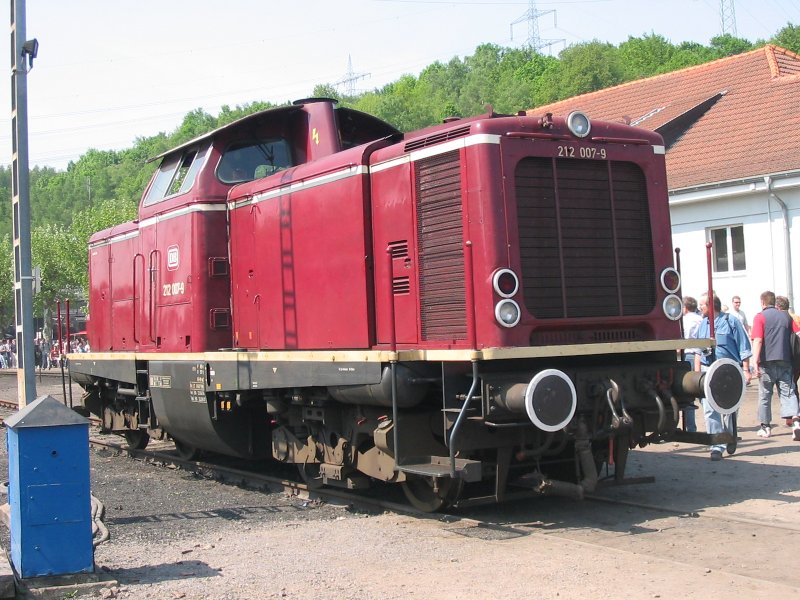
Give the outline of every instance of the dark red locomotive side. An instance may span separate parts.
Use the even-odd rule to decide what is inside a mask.
[[[299,464],[304,475],[330,485],[360,487],[375,479],[401,483],[412,502],[428,511],[483,493],[481,485],[493,482],[489,500],[503,500],[514,485],[579,496],[597,484],[599,464],[616,462],[615,479],[622,480],[628,448],[666,438],[710,442],[704,434],[687,434],[678,428],[680,412],[697,396],[713,394],[722,409],[734,411],[743,393],[743,377],[735,364],[721,364],[706,375],[690,373],[677,354],[687,344],[680,332],[679,274],[673,269],[663,141],[657,134],[615,123],[592,122],[584,115],[482,115],[403,135],[375,118],[318,99],[252,115],[166,153],[141,203],[139,220],[97,234],[91,239],[90,354],[71,357],[72,376],[86,388],[86,407],[103,417],[105,427],[142,446],[150,435],[170,434],[187,456],[197,449]]]

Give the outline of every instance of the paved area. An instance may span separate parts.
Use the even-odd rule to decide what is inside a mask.
[[[626,505],[548,498],[460,513],[498,526],[474,528],[435,519],[421,520],[391,514],[365,515],[340,507],[311,504],[300,499],[224,485],[186,473],[97,451],[91,452],[93,493],[106,504],[111,543],[98,546],[94,559],[120,583],[113,595],[123,598],[249,599],[254,597],[344,599],[385,598],[496,598],[527,596],[535,589],[540,598],[618,597],[633,598],[790,598],[800,593],[800,578],[794,552],[780,552],[780,548],[793,548],[800,529],[800,442],[792,441],[789,428],[777,422],[771,439],[756,436],[756,387],[751,386],[740,414],[741,440],[736,455],[711,463],[707,448],[677,443],[657,444],[631,453],[629,476],[655,476],[655,483],[603,489],[599,495]],[[61,399],[61,382],[44,377],[38,391]],[[0,377],[0,397],[15,394],[1,382],[13,380]],[[675,512],[644,510],[641,505],[667,507]],[[0,469],[7,468],[5,452],[0,453]]]

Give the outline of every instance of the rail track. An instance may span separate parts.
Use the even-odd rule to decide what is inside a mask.
[[[417,510],[400,499],[396,500],[383,497],[397,491],[381,485],[366,493],[327,487],[317,487],[302,481],[296,471],[288,466],[271,464],[269,468],[272,474],[262,472],[264,465],[243,466],[226,457],[214,457],[207,460],[185,460],[179,456],[172,442],[153,440],[146,450],[130,449],[125,443],[119,443],[109,439],[117,436],[100,434],[98,430],[99,420],[91,416],[90,423],[95,433],[89,438],[90,447],[164,467],[178,468],[195,474],[203,478],[257,490],[267,490],[306,498],[310,501],[345,503],[366,511],[388,511],[420,518],[431,518],[448,522],[457,522],[462,526],[504,531],[509,534],[529,534],[531,522],[500,522],[491,510],[486,517],[479,516],[479,512],[468,508],[458,508],[447,513],[431,514]],[[589,504],[623,507],[658,514],[686,518],[701,519],[792,532],[800,532],[800,525],[775,521],[769,518],[759,519],[718,511],[687,510],[668,505],[617,499],[593,493],[584,499]],[[16,402],[0,400],[0,421],[18,406]]]

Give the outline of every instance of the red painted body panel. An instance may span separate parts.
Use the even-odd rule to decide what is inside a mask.
[[[401,143],[389,138],[343,150],[345,133],[331,104],[323,102],[279,109],[213,133],[197,143],[211,145],[192,189],[140,209],[140,221],[100,233],[92,241],[90,341],[94,350],[199,351],[231,346],[255,349],[388,348],[394,340],[399,348],[526,347],[554,332],[635,330],[648,339],[678,338],[678,324],[665,318],[661,307],[666,293],[656,284],[651,311],[623,316],[542,318],[528,311],[524,295],[539,283],[524,280],[518,227],[521,217],[515,179],[519,164],[536,156],[558,165],[564,153],[577,152],[586,164],[634,164],[644,175],[652,241],[653,281],[673,262],[663,154],[652,150],[662,144],[659,135],[618,124],[595,123],[591,139],[580,140],[568,132],[563,119],[485,115],[406,134]],[[297,165],[241,185],[222,184],[215,171],[227,147],[254,136],[286,139]],[[521,321],[513,328],[501,327],[494,316],[498,296],[492,287],[493,274],[503,267],[520,275],[520,288],[513,298],[521,308]],[[211,276],[210,259],[230,263],[230,271]],[[231,328],[223,327],[230,308]]]
[[[231,256],[233,283],[234,344],[238,347],[272,349],[369,348],[371,344],[370,301],[367,282],[371,276],[367,271],[369,230],[368,199],[368,178],[361,168],[362,150],[355,148],[319,162],[313,169],[306,165],[237,188],[230,197]]]
[[[514,171],[518,160],[529,156],[555,157],[567,147],[593,149],[599,163],[610,160],[635,163],[643,171],[647,185],[654,258],[654,280],[658,281],[659,273],[673,263],[663,154],[655,154],[652,147],[663,143],[658,135],[615,124],[598,124],[594,132],[605,140],[597,143],[579,140],[569,135],[563,125],[552,133],[555,139],[534,139],[523,135],[539,130],[538,119],[508,117],[472,122],[469,134],[493,136],[497,141],[471,141],[458,147],[463,205],[464,244],[472,250],[475,338],[477,348],[529,346],[533,332],[626,328],[638,328],[646,331],[648,339],[672,339],[680,335],[678,324],[665,318],[661,306],[666,293],[659,288],[652,311],[644,315],[594,318],[538,319],[528,312],[522,299],[525,286],[537,283],[521,281],[520,289],[514,297],[522,308],[522,318],[516,327],[504,328],[495,320],[494,307],[499,298],[492,289],[492,276],[497,269],[510,268],[520,275],[517,202],[514,183]],[[403,146],[396,145],[373,154],[371,162],[375,167],[372,175],[373,197],[372,209],[374,233],[376,318],[378,347],[386,347],[391,337],[389,326],[388,261],[380,258],[388,246],[399,241],[408,243],[409,258],[392,259],[392,277],[409,274],[409,294],[393,298],[397,342],[400,348],[456,348],[469,346],[467,340],[424,341],[420,334],[419,311],[419,282],[414,161],[403,161]],[[417,135],[408,134],[404,146],[413,144]],[[441,126],[424,132],[429,136],[445,128]],[[632,143],[613,143],[614,139],[637,140]],[[519,137],[506,137],[511,132],[524,134]],[[599,148],[607,154],[601,162]]]
[[[375,275],[376,321],[377,343],[382,346],[389,345],[392,335],[388,304],[391,296],[392,280],[408,278],[408,293],[393,295],[396,340],[398,344],[416,345],[419,340],[419,318],[417,264],[416,226],[413,187],[413,175],[410,162],[393,168],[375,172],[372,176],[372,188],[373,254],[375,258]],[[380,152],[373,155],[373,161],[384,154]],[[387,272],[391,262],[391,274]],[[389,248],[396,249],[389,254]]]

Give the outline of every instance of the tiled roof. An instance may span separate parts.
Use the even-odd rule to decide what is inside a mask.
[[[789,171],[800,170],[800,55],[779,47],[768,45],[756,50],[673,72],[627,83],[529,110],[529,114],[555,113],[564,114],[572,110],[581,110],[591,118],[625,122],[658,131],[664,135],[667,146],[666,156],[670,190]]]

